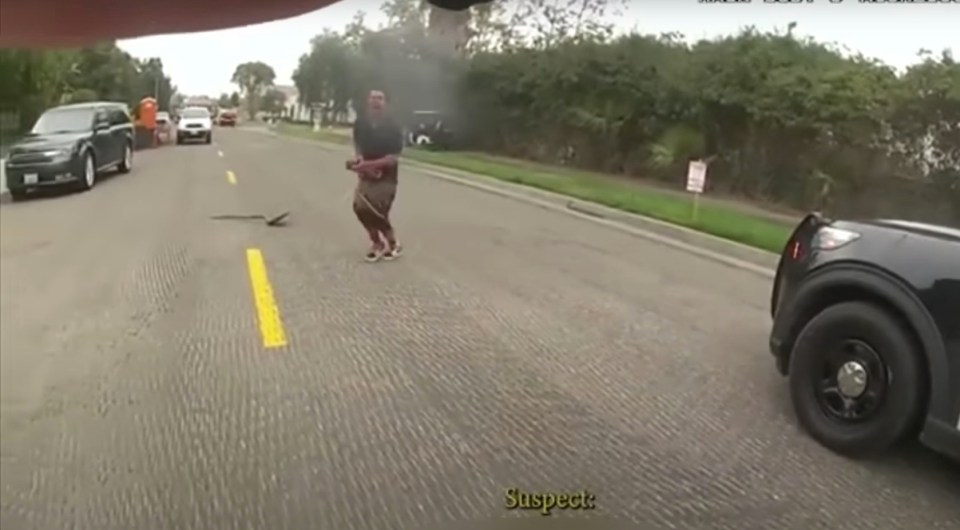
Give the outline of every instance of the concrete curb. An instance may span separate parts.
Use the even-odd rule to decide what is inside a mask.
[[[661,232],[643,228],[612,218],[606,217],[600,210],[602,206],[589,203],[578,203],[565,196],[561,196],[567,204],[558,204],[552,200],[537,198],[528,193],[499,187],[500,181],[493,185],[446,173],[447,168],[442,168],[443,173],[436,171],[424,164],[412,163],[419,171],[432,177],[523,202],[540,208],[570,215],[645,239],[653,241],[736,268],[748,271],[770,279],[774,279],[777,256],[769,253],[769,258],[758,250],[757,262],[749,261],[737,256],[734,252],[725,253],[708,247],[703,240],[697,241],[698,237],[691,237],[687,229],[668,225],[668,229]],[[657,226],[661,222],[649,219],[642,218],[637,224],[655,223],[648,226]],[[715,242],[709,242],[716,248],[723,247]],[[705,235],[694,232],[695,236]],[[755,251],[750,247],[746,247],[749,251]],[[728,243],[721,239],[720,243]],[[632,214],[617,212],[626,215]]]
[[[649,240],[770,279],[774,278],[779,256],[775,254],[669,223],[543,190],[502,181],[493,178],[407,159],[405,163],[428,176],[536,206],[540,208],[570,215],[638,237]],[[255,131],[287,140],[311,144],[332,151],[349,151],[349,146],[281,134],[274,131]]]
[[[668,238],[772,270],[776,268],[779,260],[778,255],[752,247],[680,226],[598,204],[573,198],[545,190],[515,184],[456,170],[408,160],[408,164],[431,176],[448,180],[452,177],[458,182],[466,184],[480,184],[478,188],[495,193],[506,191],[511,195],[523,195],[522,200],[544,201],[553,206],[562,208],[566,211],[587,216],[593,219],[603,219]],[[485,190],[490,186],[498,189]]]

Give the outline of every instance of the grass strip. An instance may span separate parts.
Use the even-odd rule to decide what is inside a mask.
[[[753,215],[731,208],[704,202],[700,204],[697,219],[693,219],[692,196],[688,197],[598,178],[584,172],[562,168],[548,168],[536,164],[477,153],[428,151],[420,149],[407,149],[402,156],[412,160],[490,177],[504,181],[562,194],[574,198],[649,217],[776,253],[781,253],[793,227],[786,223]],[[281,124],[276,128],[279,133],[291,136],[346,145],[351,143],[350,135],[330,130],[313,131],[307,126]]]

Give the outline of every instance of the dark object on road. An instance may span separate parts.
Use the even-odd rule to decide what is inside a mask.
[[[960,461],[960,229],[903,221],[832,221],[811,213],[799,224],[785,247],[776,274],[770,307],[774,322],[769,341],[780,373],[789,376],[791,398],[800,423],[813,437],[832,450],[853,457],[875,454],[919,433],[923,444]]]
[[[267,226],[282,226],[286,224],[286,220],[291,212],[285,212],[272,217],[268,217],[262,214],[244,215],[236,215],[228,214],[211,216],[210,219],[221,220],[263,220]]]
[[[95,184],[98,176],[107,170],[115,169],[124,174],[132,169],[134,144],[134,128],[125,104],[110,102],[93,102],[62,106],[49,109],[38,118],[30,133],[12,146],[6,164],[7,185],[12,199],[19,200],[35,189],[65,185],[73,186],[80,190],[90,190]]]

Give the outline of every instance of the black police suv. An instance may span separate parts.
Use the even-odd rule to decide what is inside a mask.
[[[124,174],[132,169],[134,142],[134,128],[124,103],[94,102],[61,106],[46,110],[38,119],[30,132],[10,148],[6,164],[7,187],[14,201],[23,198],[33,189],[65,185],[87,190],[94,186],[98,175],[107,170],[116,169]]]
[[[922,443],[960,461],[960,230],[927,224],[888,220],[860,221],[831,221],[818,214],[810,214],[796,227],[781,256],[772,293],[771,310],[774,321],[769,342],[779,372],[788,377],[792,403],[800,424],[816,439],[831,450],[853,457],[872,455],[919,433]]]

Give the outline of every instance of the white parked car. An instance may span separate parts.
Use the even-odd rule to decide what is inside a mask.
[[[210,112],[207,108],[201,107],[187,107],[181,111],[179,121],[177,125],[177,143],[181,144],[188,140],[202,140],[208,144],[212,142],[212,117]]]

